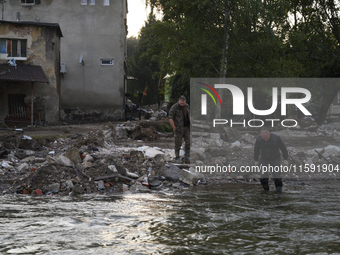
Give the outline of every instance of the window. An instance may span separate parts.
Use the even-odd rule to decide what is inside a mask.
[[[8,97],[8,116],[11,118],[18,118],[18,119],[27,117],[26,116],[26,106],[24,101],[25,97],[25,95],[21,94],[9,94]]]
[[[95,0],[90,0],[90,5],[95,5]]]
[[[35,0],[21,0],[21,2],[22,6],[26,6],[33,5],[35,4]]]
[[[110,4],[110,0],[104,0],[104,6],[109,6]]]
[[[0,53],[3,54],[7,54],[7,57],[5,58],[14,58],[26,60],[27,58],[27,40],[19,39],[5,39],[1,38],[0,41]]]
[[[114,65],[114,59],[101,59],[101,65]]]
[[[81,5],[87,5],[87,0],[81,0]]]

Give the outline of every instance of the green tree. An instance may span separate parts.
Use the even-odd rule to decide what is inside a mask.
[[[177,74],[182,79],[192,77],[339,77],[340,68],[339,53],[340,36],[339,31],[339,3],[332,0],[315,0],[311,1],[299,0],[286,1],[256,0],[252,1],[242,0],[195,0],[191,1],[169,0],[148,0],[148,4],[161,10],[164,14],[162,21],[155,24],[154,34],[158,43],[163,45],[159,60],[161,68],[161,73]],[[316,93],[322,100],[317,117],[319,124],[325,120],[327,110],[339,90],[339,86],[335,85],[330,87],[319,86]],[[181,91],[184,87],[185,82],[173,82],[173,91]],[[146,55],[154,51],[150,48]]]
[[[136,79],[128,81],[128,93],[131,95],[130,100],[139,105],[138,98],[133,96],[137,93],[142,93],[147,88],[146,96],[142,96],[142,104],[145,105],[159,103],[161,99],[162,88],[160,85],[160,80],[159,76],[160,70],[158,57],[161,50],[161,45],[157,43],[157,39],[153,32],[153,24],[157,22],[154,15],[150,14],[147,21],[140,31],[138,39],[133,37],[128,39],[128,62],[127,67],[128,71],[128,75],[133,77]],[[154,51],[152,57],[146,57],[151,55],[150,50]]]

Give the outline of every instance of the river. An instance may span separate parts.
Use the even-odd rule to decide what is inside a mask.
[[[0,254],[207,254],[340,254],[340,192],[339,181],[329,180],[325,181],[314,181],[307,186],[297,182],[287,183],[282,194],[278,194],[274,191],[264,192],[259,185],[237,183],[195,188],[191,190],[176,193],[165,191],[149,194],[140,194],[123,193],[112,196],[104,195],[94,195],[75,197],[50,196],[36,197],[24,195],[10,195],[0,196]]]

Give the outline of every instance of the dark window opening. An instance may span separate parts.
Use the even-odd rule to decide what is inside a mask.
[[[35,2],[35,0],[21,0],[21,3],[24,4],[34,4]]]
[[[8,96],[8,103],[9,107],[8,116],[11,118],[25,118],[26,116],[26,108],[24,100],[25,96],[26,95],[18,94],[11,94],[9,95]]]
[[[0,53],[3,54],[7,54],[7,57],[11,57],[15,58],[20,57],[27,58],[27,40],[23,39],[10,39],[0,38]]]

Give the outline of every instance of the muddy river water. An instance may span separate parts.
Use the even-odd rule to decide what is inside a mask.
[[[199,187],[179,193],[161,192],[149,194],[136,194],[126,193],[113,196],[96,195],[76,197],[66,197],[52,196],[34,197],[22,195],[10,195],[0,196],[0,254],[340,254],[340,181],[329,180],[325,181],[314,181],[306,185],[295,183],[286,183],[283,195],[273,191],[267,192],[262,191],[259,185],[249,184],[225,184],[212,187]]]

